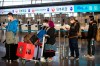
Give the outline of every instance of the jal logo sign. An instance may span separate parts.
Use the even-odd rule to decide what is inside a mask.
[[[56,6],[51,8],[51,11],[54,12],[74,12],[74,6],[70,5],[71,6]]]
[[[51,12],[55,12],[55,8],[50,9],[53,11]]]
[[[36,12],[34,11],[36,10],[32,9],[32,13]]]

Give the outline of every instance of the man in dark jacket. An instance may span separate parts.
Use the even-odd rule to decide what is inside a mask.
[[[88,47],[87,54],[89,54],[85,57],[94,58],[94,56],[93,56],[95,53],[95,48],[94,44],[90,44],[93,42],[91,41],[95,41],[97,32],[97,22],[95,21],[93,16],[90,16],[90,20],[88,32],[88,44],[87,49]],[[91,49],[92,49],[92,50],[91,51]]]
[[[79,55],[78,42],[78,34],[80,26],[78,22],[76,21],[74,17],[71,17],[70,22],[71,23],[69,31],[69,43],[71,54],[71,55],[70,59],[74,59],[74,53],[75,51],[76,55],[75,59],[78,60],[79,60]]]

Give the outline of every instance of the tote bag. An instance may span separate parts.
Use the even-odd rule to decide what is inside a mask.
[[[13,32],[6,32],[6,43],[9,44],[14,44],[16,41],[15,37]]]

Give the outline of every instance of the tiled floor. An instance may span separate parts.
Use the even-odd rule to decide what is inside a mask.
[[[57,37],[56,46],[57,44],[58,49],[56,53],[56,56],[52,59],[54,59],[53,62],[47,62],[43,63],[39,62],[38,63],[34,63],[34,61],[26,62],[26,64],[22,64],[20,60],[20,62],[17,62],[15,61],[10,64],[5,62],[4,60],[0,60],[0,66],[100,66],[100,42],[98,42],[95,44],[96,48],[95,52],[96,50],[95,59],[96,60],[90,60],[85,58],[84,56],[86,53],[87,48],[87,44],[86,40],[83,40],[82,43],[79,39],[79,44],[80,56],[79,61],[73,60],[71,60],[67,58],[63,58],[62,55],[65,53],[66,53],[66,55],[67,57],[70,53],[68,51],[68,46],[67,45],[67,49],[66,47],[67,52],[62,53],[62,51],[59,53],[59,48],[58,45],[59,47],[59,42]],[[64,43],[63,41],[65,40],[62,38],[61,39],[61,43],[60,41],[61,45],[62,47]],[[67,44],[68,45],[68,40],[67,42],[66,40],[66,46]],[[4,54],[0,52],[0,55]],[[61,48],[60,49],[63,50]]]

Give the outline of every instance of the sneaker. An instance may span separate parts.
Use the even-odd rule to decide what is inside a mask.
[[[43,58],[42,57],[41,62],[45,62],[47,61]]]
[[[52,62],[53,60],[48,58],[47,60],[48,62]]]
[[[20,62],[20,59],[18,59],[14,61]]]
[[[12,62],[10,59],[9,61],[10,65]]]
[[[75,60],[78,61],[79,59],[79,57],[76,57]]]
[[[91,59],[95,59],[95,56],[91,55],[93,56],[88,57]]]
[[[84,57],[89,58],[91,56],[89,55],[84,55]]]
[[[5,61],[8,63],[8,60]]]
[[[75,58],[72,56],[69,58],[72,60]]]

